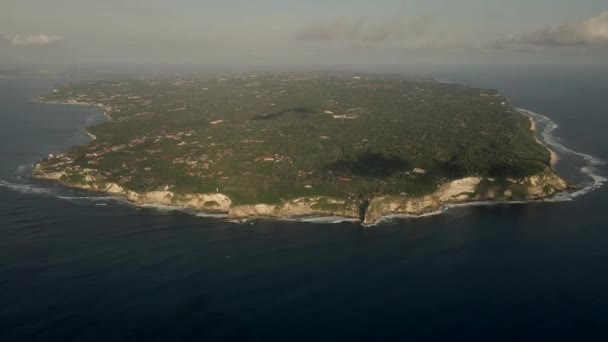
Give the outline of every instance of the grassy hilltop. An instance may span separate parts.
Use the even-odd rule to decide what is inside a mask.
[[[82,182],[91,174],[135,191],[169,189],[177,193],[222,192],[238,204],[275,203],[281,200],[320,195],[343,198],[378,195],[420,195],[433,192],[440,183],[472,175],[502,179],[528,176],[547,170],[550,154],[534,140],[528,119],[511,107],[507,100],[495,91],[393,76],[318,75],[281,74],[276,75],[203,76],[199,75],[94,81],[58,87],[42,100],[49,102],[75,102],[104,105],[113,121],[87,129],[98,139],[41,163],[48,170],[67,171],[64,182]]]

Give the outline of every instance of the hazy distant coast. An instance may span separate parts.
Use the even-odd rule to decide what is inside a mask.
[[[31,101],[35,103],[46,104],[71,105],[86,106],[93,107],[97,107],[103,109],[103,114],[108,120],[112,121],[113,119],[110,114],[111,108],[108,106],[101,103],[95,103],[83,102],[76,100],[55,101],[47,100],[43,97],[36,97]]]

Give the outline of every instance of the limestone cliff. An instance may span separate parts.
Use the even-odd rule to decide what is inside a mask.
[[[225,195],[219,193],[205,194],[179,194],[169,191],[160,191],[142,192],[140,193],[126,189],[115,183],[101,181],[97,178],[87,174],[82,181],[70,181],[63,172],[54,172],[46,173],[38,170],[33,173],[33,178],[59,181],[69,187],[126,197],[125,198],[129,201],[137,205],[155,205],[172,206],[211,212],[220,212],[227,213],[232,205],[232,201]]]
[[[232,202],[226,195],[218,193],[204,194],[179,194],[169,191],[156,191],[139,193],[127,190],[126,195],[129,201],[139,205],[144,205],[149,204],[156,205],[173,206],[204,211],[219,212],[228,212],[231,206]]]
[[[35,178],[59,181],[66,186],[126,197],[124,198],[137,205],[158,205],[179,207],[202,211],[227,213],[230,217],[237,218],[266,217],[273,218],[316,216],[334,216],[363,219],[364,223],[371,224],[388,215],[406,215],[417,216],[436,211],[448,204],[492,200],[536,200],[553,196],[558,192],[568,189],[568,184],[551,170],[548,169],[541,173],[527,178],[498,180],[480,177],[468,177],[441,184],[434,193],[418,197],[396,196],[377,196],[364,201],[360,199],[341,199],[319,196],[293,199],[274,204],[233,205],[232,201],[227,195],[219,193],[195,193],[185,194],[164,190],[145,192],[137,192],[126,189],[115,183],[103,181],[100,177],[87,174],[77,177],[62,171],[45,171],[37,165],[33,174]]]
[[[359,214],[359,206],[357,201],[342,200],[326,197],[312,197],[308,198],[300,198],[284,202],[280,204],[266,204],[246,205],[236,206],[230,209],[229,216],[237,218],[242,217],[298,217],[319,215],[323,215],[358,218]]]
[[[444,205],[458,203],[493,200],[537,200],[550,197],[561,191],[568,189],[568,184],[551,170],[546,170],[540,174],[520,179],[507,179],[504,183],[491,178],[471,177],[457,180],[441,185],[433,194],[412,198],[393,196],[383,196],[373,198],[366,213],[364,223],[371,224],[388,215],[409,215],[416,216],[440,210]]]

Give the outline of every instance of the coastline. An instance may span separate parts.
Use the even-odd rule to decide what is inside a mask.
[[[540,174],[521,179],[509,179],[510,184],[506,188],[497,186],[483,193],[478,193],[478,187],[481,183],[492,179],[477,177],[470,177],[451,181],[440,185],[435,192],[424,196],[409,198],[397,196],[381,196],[365,199],[366,207],[361,203],[354,204],[343,199],[323,197],[296,198],[276,204],[233,205],[229,197],[221,193],[199,194],[179,194],[168,191],[155,191],[139,193],[124,188],[117,184],[104,182],[103,178],[98,179],[93,175],[86,175],[83,183],[71,183],[66,181],[67,172],[63,171],[47,172],[37,163],[34,168],[32,178],[43,179],[59,182],[65,186],[123,198],[137,206],[160,206],[193,211],[198,213],[223,214],[229,219],[244,220],[255,218],[286,219],[297,219],[326,218],[356,220],[367,225],[372,225],[390,217],[403,217],[418,218],[440,213],[451,206],[475,205],[479,203],[513,203],[515,199],[513,188],[524,186],[527,190],[525,201],[536,201],[549,198],[562,191],[569,189],[569,185],[552,171],[558,156],[549,148],[551,155],[551,168]],[[62,104],[92,106],[104,109],[104,117],[113,120],[109,113],[111,108],[102,104],[81,102],[74,100],[66,102],[48,101],[38,98],[34,102],[49,104]],[[530,117],[532,131],[537,142],[544,146],[535,135],[536,122]],[[98,138],[85,128],[85,133],[93,140]],[[320,202],[331,205],[323,208],[319,206]]]
[[[84,131],[86,135],[90,137],[92,141],[93,140],[96,140],[97,138],[94,134],[90,133],[86,128]]]
[[[103,116],[110,121],[114,121],[110,114],[111,108],[107,106],[100,103],[94,104],[85,102],[71,101],[64,102],[60,101],[47,101],[40,97],[35,97],[32,101],[33,103],[46,104],[68,105],[87,106],[91,107],[95,107],[103,109]],[[86,126],[83,130],[84,132],[92,141],[97,140],[97,136],[90,132]]]
[[[112,108],[100,103],[93,103],[81,102],[73,100],[65,101],[48,101],[43,99],[43,97],[35,97],[32,101],[33,103],[46,104],[70,105],[84,106],[97,107],[103,109],[103,115],[110,121],[114,121],[110,114]]]
[[[383,196],[371,197],[364,201],[348,201],[344,199],[318,196],[314,197],[303,197],[272,204],[233,205],[232,201],[227,195],[219,193],[195,193],[185,194],[168,191],[153,191],[140,193],[126,189],[115,183],[107,183],[89,175],[85,176],[85,181],[80,183],[71,183],[66,180],[64,171],[46,172],[37,163],[33,170],[33,178],[59,182],[64,186],[122,198],[139,207],[159,206],[192,211],[197,214],[221,214],[230,219],[247,220],[257,218],[280,219],[300,219],[325,218],[358,220],[365,225],[374,225],[388,217],[401,217],[418,218],[440,213],[453,206],[478,205],[484,203],[513,203],[532,202],[550,198],[561,192],[569,189],[569,185],[549,169],[540,174],[520,179],[509,179],[510,184],[506,187],[496,185],[483,192],[479,192],[478,186],[483,182],[494,181],[487,178],[469,177],[444,183],[433,193],[419,197],[405,198],[401,196]],[[514,196],[515,191],[522,186],[526,188],[526,197],[521,199]]]
[[[531,124],[530,129],[533,133],[533,136],[536,142],[540,145],[544,147],[549,151],[550,155],[550,165],[553,170],[558,165],[559,158],[557,154],[557,153],[550,148],[546,147],[540,140],[536,135],[537,131],[537,126],[536,122],[533,117],[528,115],[520,110],[520,112],[525,115],[529,118]]]

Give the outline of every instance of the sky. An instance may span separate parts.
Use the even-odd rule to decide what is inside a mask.
[[[281,68],[327,66],[379,66],[433,64],[608,64],[608,0],[598,0],[305,0],[49,0],[0,0],[0,65],[22,64],[105,65],[149,65],[270,66]]]

